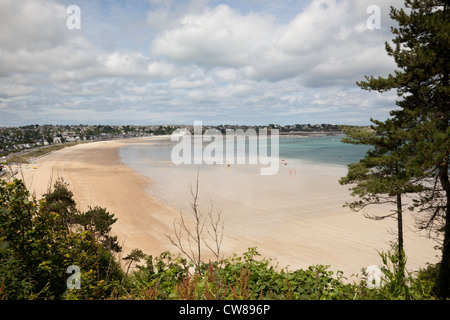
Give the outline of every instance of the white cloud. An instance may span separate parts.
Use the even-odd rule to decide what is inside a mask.
[[[237,71],[235,69],[229,68],[227,69],[220,69],[215,71],[215,74],[218,80],[220,81],[224,81],[228,82],[229,81],[233,81],[237,79],[238,75]]]
[[[333,39],[336,32],[343,23],[349,11],[348,5],[348,1],[337,2],[332,0],[323,0],[321,1],[314,1],[307,7],[305,11],[296,16],[294,20],[290,22],[286,30],[279,38],[277,42],[278,47],[283,51],[289,54],[305,54],[320,51]]]
[[[24,49],[34,51],[51,48],[60,43],[64,37],[67,30],[66,25],[66,19],[67,15],[65,7],[52,1],[10,0],[3,0],[0,9],[0,19],[2,26],[0,29],[0,42],[2,45],[2,49],[10,50],[19,49]]]
[[[35,92],[35,88],[31,86],[26,86],[18,84],[8,84],[0,86],[0,97],[14,97],[25,96]]]
[[[166,31],[154,40],[151,50],[152,54],[167,57],[175,62],[192,63],[202,67],[228,67],[237,68],[247,66],[256,55],[270,47],[270,37],[277,29],[271,17],[252,14],[244,16],[225,5],[220,5],[215,8],[206,10],[200,14],[192,14],[185,16],[177,28]]]
[[[154,7],[147,12],[147,20],[148,25],[158,32],[163,31],[176,25],[179,21],[181,19],[188,14],[200,12],[206,7],[208,0],[193,0],[177,2],[172,0],[150,0],[149,3]]]
[[[348,84],[354,85],[353,77],[361,76],[360,71],[373,71],[379,69],[385,70],[392,67],[390,60],[383,55],[385,38],[366,29],[367,12],[364,2],[327,0],[315,0],[291,21],[285,24],[277,24],[274,17],[267,14],[256,13],[242,14],[226,5],[220,5],[214,8],[210,8],[200,13],[189,14],[176,26],[156,37],[151,47],[152,55],[166,58],[175,63],[184,64],[192,64],[206,69],[221,68],[238,72],[243,76],[251,79],[277,81],[298,76],[305,78],[305,83],[312,82],[316,71],[323,77],[329,76],[334,79],[339,71],[344,79],[353,78]],[[313,79],[307,79],[308,74],[313,74]],[[362,24],[365,29],[361,29]]]
[[[142,18],[147,24],[140,35],[136,26],[110,26],[102,16],[108,14],[106,7],[110,2],[80,4],[82,11],[82,30],[66,29],[66,2],[54,0],[5,0],[0,3],[0,108],[4,111],[0,126],[16,119],[30,119],[31,115],[23,116],[25,110],[43,121],[56,122],[60,119],[81,121],[84,114],[94,121],[105,116],[130,119],[135,115],[137,120],[156,119],[167,122],[187,122],[197,117],[204,117],[211,122],[280,121],[301,123],[309,115],[323,117],[326,112],[333,114],[335,120],[341,109],[343,121],[347,119],[344,113],[368,117],[368,109],[376,115],[393,103],[392,99],[370,98],[354,85],[367,74],[385,74],[393,69],[392,59],[384,53],[384,42],[390,38],[387,16],[389,2],[384,0],[308,0],[301,12],[285,14],[290,20],[282,19],[267,9],[277,5],[268,1],[258,2],[258,10],[241,9],[244,2],[228,2],[224,5],[212,6],[208,0],[175,1],[149,0]],[[382,10],[382,30],[368,31],[366,24],[368,4],[378,4]],[[124,36],[145,41],[140,48],[149,48],[146,52],[129,45]],[[130,12],[121,12],[121,4],[115,1],[112,17]],[[111,45],[106,45],[101,32],[109,34]],[[364,106],[365,114],[354,108]],[[133,21],[133,17],[125,17],[121,21]],[[83,21],[83,13],[91,15]],[[248,1],[244,4],[249,6],[255,3]],[[117,39],[113,37],[118,29]]]
[[[182,77],[177,77],[168,82],[168,87],[174,89],[187,89],[198,88],[214,86],[215,82],[213,78],[208,76],[205,77],[201,79],[189,79]]]

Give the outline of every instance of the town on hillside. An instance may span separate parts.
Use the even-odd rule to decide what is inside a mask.
[[[46,146],[71,142],[82,142],[108,140],[141,137],[159,135],[169,135],[177,129],[183,128],[193,132],[193,125],[147,125],[149,126],[130,125],[36,125],[38,124],[16,127],[0,127],[0,156],[4,156],[37,148]],[[337,135],[342,134],[342,126],[333,124],[304,124],[284,125],[270,124],[266,126],[253,126],[223,125],[213,126],[203,125],[203,130],[214,128],[219,129],[223,134],[228,129],[253,129],[258,130],[262,128],[275,129],[279,130],[280,135]]]

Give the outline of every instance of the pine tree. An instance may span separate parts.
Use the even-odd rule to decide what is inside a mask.
[[[407,154],[407,160],[404,165],[406,175],[412,180],[423,187],[423,193],[415,203],[421,212],[431,214],[426,218],[428,222],[422,226],[428,228],[434,225],[434,221],[442,221],[442,226],[435,230],[443,235],[441,264],[437,282],[434,291],[439,298],[450,298],[450,192],[449,171],[450,135],[449,122],[450,118],[449,93],[449,47],[450,41],[449,6],[447,1],[429,0],[405,0],[406,10],[391,8],[390,17],[398,22],[398,27],[391,28],[394,35],[393,46],[386,42],[386,52],[395,59],[398,69],[385,78],[371,76],[357,84],[363,89],[383,92],[395,89],[401,100],[396,102],[400,109],[391,112],[391,116],[405,129],[398,133],[402,135],[402,144],[398,149],[397,153]]]
[[[403,242],[403,214],[405,205],[402,197],[406,194],[421,191],[422,187],[412,184],[405,168],[406,158],[405,153],[399,151],[403,142],[401,133],[403,130],[396,119],[389,119],[384,122],[371,119],[372,125],[370,129],[353,127],[343,129],[347,136],[341,140],[346,143],[370,145],[371,147],[367,152],[365,157],[358,162],[349,165],[347,175],[339,180],[342,185],[352,184],[351,190],[353,196],[358,196],[359,200],[345,204],[355,211],[359,211],[370,205],[376,205],[387,204],[396,206],[391,212],[381,215],[364,214],[367,218],[378,220],[393,218],[397,220],[397,242],[395,246],[398,250],[399,263],[405,263],[405,255]],[[404,265],[398,265],[397,270],[404,270]]]

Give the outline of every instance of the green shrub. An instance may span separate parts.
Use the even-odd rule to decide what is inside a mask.
[[[86,299],[105,299],[113,290],[110,283],[119,280],[123,277],[123,272],[115,260],[109,247],[104,246],[101,239],[96,237],[97,233],[90,230],[83,231],[79,228],[74,227],[74,203],[71,198],[72,194],[66,190],[64,182],[58,182],[54,195],[51,191],[39,202],[30,196],[22,181],[17,180],[7,183],[1,179],[0,184],[0,281],[3,285],[4,299],[59,299],[67,297]],[[83,285],[81,290],[75,290],[68,295],[66,279],[70,276],[65,272],[70,265],[78,265],[81,271]],[[70,207],[64,207],[67,203]]]
[[[178,257],[174,258],[167,252],[153,261],[152,255],[148,257],[146,265],[140,267],[131,274],[130,278],[133,285],[133,297],[145,299],[231,299],[235,300],[274,299],[352,299],[355,289],[352,285],[343,283],[342,272],[338,272],[335,278],[333,271],[327,271],[328,267],[319,265],[310,267],[306,270],[299,270],[292,272],[277,269],[272,260],[262,259],[255,259],[260,256],[255,247],[250,249],[241,256],[233,255],[232,259],[226,259],[216,262],[205,263],[198,266],[193,274],[188,273],[186,261]]]

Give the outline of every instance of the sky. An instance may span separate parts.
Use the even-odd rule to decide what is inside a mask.
[[[398,98],[395,92],[379,93],[362,90],[355,84],[367,75],[386,76],[396,69],[395,61],[385,52],[385,44],[393,39],[390,29],[394,22],[389,18],[390,4],[400,9],[404,1],[366,0],[239,0],[229,1],[207,0],[59,0],[0,0],[0,126],[18,126],[32,124],[128,124],[143,125],[166,124],[192,124],[197,120],[209,125],[229,124],[249,125],[321,123],[368,125],[371,118],[385,121]],[[368,28],[367,23],[379,18],[366,10],[373,4],[380,8],[379,29]],[[79,13],[67,9],[74,4],[80,9]]]

